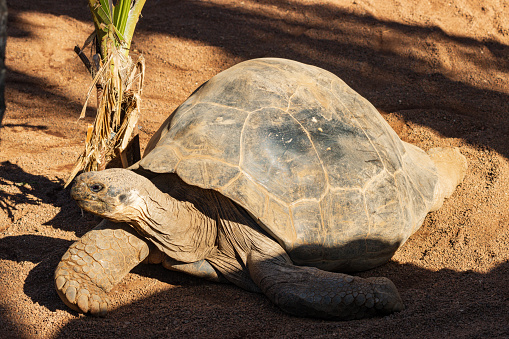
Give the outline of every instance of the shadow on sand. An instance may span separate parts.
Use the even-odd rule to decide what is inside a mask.
[[[421,314],[433,314],[433,317],[423,317],[422,330],[428,337],[445,333],[460,333],[461,328],[480,316],[484,319],[483,327],[473,331],[469,328],[468,336],[483,337],[487,335],[491,337],[508,333],[509,295],[505,284],[509,271],[509,262],[500,265],[485,275],[471,271],[459,272],[446,269],[433,272],[408,264],[402,265],[392,261],[374,270],[361,273],[363,277],[384,275],[395,282],[406,305],[406,309],[388,317],[346,322],[326,321],[293,317],[282,312],[262,295],[247,292],[232,285],[212,283],[180,273],[169,271],[158,265],[141,265],[132,270],[135,274],[167,284],[165,288],[160,289],[155,294],[141,296],[135,301],[112,311],[104,318],[84,317],[72,321],[61,330],[59,337],[85,337],[90,334],[106,337],[218,337],[299,337],[292,326],[297,320],[301,329],[303,325],[317,335],[346,335],[350,337],[364,333],[374,333],[377,327],[386,326],[389,318],[394,330],[391,335],[401,337],[414,334],[416,330],[405,321],[410,317],[416,318]],[[25,282],[24,292],[34,303],[45,307],[51,311],[68,310],[55,292],[53,280],[53,272],[59,260],[71,242],[37,235],[24,235],[0,238],[0,259],[19,262],[28,261],[37,264],[30,272]],[[113,292],[122,299],[123,289],[144,291],[147,280],[135,276],[121,282]],[[442,291],[450,291],[446,286],[455,285],[455,291],[444,295]],[[248,334],[239,329],[246,328],[246,322],[253,331]],[[222,327],[210,326],[211,323],[221,323]],[[131,319],[119,323],[116,319]],[[37,255],[28,255],[24,253],[34,253],[34,248]],[[270,319],[278,319],[276,324]]]
[[[0,208],[2,208],[11,222],[15,221],[15,213],[18,205],[27,204],[32,205],[49,204],[57,207],[61,207],[59,213],[45,224],[68,231],[74,231],[78,237],[86,233],[89,228],[97,223],[97,219],[91,215],[87,214],[82,215],[75,203],[70,197],[70,188],[64,189],[62,180],[53,181],[42,175],[37,175],[25,172],[21,167],[8,161],[0,162],[0,185],[11,186],[9,190],[0,190]],[[30,126],[37,129],[46,128],[43,126]],[[71,224],[67,220],[74,220],[76,221]]]
[[[400,113],[404,119],[433,128],[444,136],[464,139],[471,144],[487,146],[509,158],[509,145],[504,127],[508,125],[509,97],[501,88],[500,78],[482,79],[476,75],[476,71],[491,74],[505,74],[509,68],[509,47],[494,40],[477,40],[470,37],[450,35],[438,27],[413,25],[378,19],[369,15],[354,14],[334,5],[304,4],[292,1],[274,1],[246,1],[241,5],[226,5],[197,1],[147,2],[133,44],[144,40],[151,34],[164,34],[220,47],[232,55],[246,59],[265,56],[289,58],[319,66],[336,74],[383,111]],[[28,34],[19,23],[19,14],[28,11],[70,16],[78,20],[89,22],[87,7],[75,4],[64,6],[56,1],[50,6],[34,2],[28,9],[23,4],[11,6],[11,32],[18,35]],[[458,61],[448,66],[443,64],[439,57],[448,56],[439,50],[451,50]],[[485,59],[470,56],[484,54]],[[172,58],[170,53],[167,58],[170,63]],[[436,113],[441,117],[437,122]]]

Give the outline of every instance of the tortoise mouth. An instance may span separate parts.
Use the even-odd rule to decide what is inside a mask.
[[[107,210],[106,206],[103,202],[96,200],[89,200],[85,199],[81,200],[77,200],[75,199],[78,206],[82,209],[86,211],[99,216],[104,217],[105,212],[107,212]]]

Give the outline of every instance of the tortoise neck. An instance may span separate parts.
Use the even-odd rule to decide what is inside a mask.
[[[208,217],[196,208],[193,203],[177,199],[157,188],[154,184],[150,183],[144,187],[140,195],[140,200],[137,204],[137,217],[132,219],[131,225],[144,237],[149,240],[168,256],[176,260],[184,262],[195,262],[203,259],[215,250],[215,242],[217,234],[216,220]]]

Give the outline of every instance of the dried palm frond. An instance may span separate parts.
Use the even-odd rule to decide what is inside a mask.
[[[65,185],[66,187],[80,171],[92,171],[104,169],[107,163],[114,157],[116,153],[125,149],[135,127],[140,113],[141,95],[145,69],[144,60],[142,56],[134,63],[128,56],[126,61],[118,62],[114,64],[124,64],[125,68],[114,67],[113,71],[108,67],[103,66],[95,77],[104,77],[102,96],[99,100],[99,105],[91,134],[87,138],[84,152],[78,159]],[[83,118],[89,98],[95,85],[94,81],[89,92],[80,118]],[[117,54],[120,58],[124,57]]]
[[[93,16],[96,30],[87,40],[83,48],[76,47],[75,49],[94,79],[88,92],[80,118],[84,118],[87,105],[93,89],[97,87],[97,94],[98,104],[96,117],[92,128],[87,134],[85,149],[78,159],[65,184],[66,187],[80,171],[102,170],[110,160],[123,151],[128,144],[137,122],[140,113],[141,95],[145,70],[144,58],[140,56],[135,63],[128,54],[132,35],[145,0],[118,0],[114,6],[112,0],[89,0],[89,7]],[[98,53],[93,55],[96,62],[96,69],[82,52],[86,46],[92,42]]]

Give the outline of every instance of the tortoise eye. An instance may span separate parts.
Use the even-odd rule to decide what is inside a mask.
[[[90,190],[97,193],[97,192],[101,191],[104,187],[103,185],[99,184],[95,183],[97,184],[93,184],[90,186]]]

